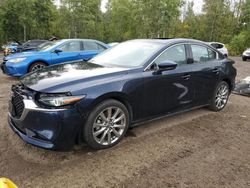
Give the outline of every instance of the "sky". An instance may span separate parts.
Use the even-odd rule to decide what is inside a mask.
[[[203,0],[188,0],[189,2],[193,1],[194,3],[194,7],[193,8],[195,13],[198,14],[202,12]]]
[[[198,14],[202,12],[203,0],[185,0],[190,2],[193,1],[194,3],[194,11],[197,15]],[[102,0],[102,2],[101,9],[104,13],[106,10],[105,6],[108,1],[109,0]]]
[[[102,12],[106,12],[106,7],[105,7],[108,1],[109,0],[102,0],[101,8]]]

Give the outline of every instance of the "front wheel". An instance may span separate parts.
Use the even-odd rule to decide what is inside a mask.
[[[227,104],[230,92],[229,86],[227,82],[223,81],[221,81],[217,86],[213,96],[212,101],[209,107],[211,110],[215,111],[219,111],[223,109],[226,105]]]
[[[242,57],[243,62],[244,61],[247,61],[247,58],[246,57]]]
[[[41,62],[37,62],[33,63],[29,68],[28,70],[29,74],[31,72],[35,72],[33,71],[39,70],[47,66],[45,63]]]
[[[114,100],[106,100],[95,107],[95,109],[91,112],[85,125],[83,129],[83,136],[85,141],[87,145],[94,149],[104,149],[109,148],[119,143],[126,133],[129,126],[129,113],[125,105],[124,105],[118,101]]]

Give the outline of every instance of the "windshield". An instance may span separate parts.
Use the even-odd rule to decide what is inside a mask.
[[[42,44],[39,45],[37,49],[37,51],[46,51],[51,49],[56,45],[60,43],[60,41],[49,41],[51,42],[46,42]]]
[[[125,67],[136,67],[140,66],[162,47],[163,45],[164,44],[145,41],[140,41],[136,40],[138,41],[130,41],[122,43],[106,51],[90,60],[91,63],[110,66]]]

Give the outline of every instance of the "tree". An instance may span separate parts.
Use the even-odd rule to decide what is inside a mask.
[[[53,20],[53,10],[55,10],[55,7],[50,0],[46,0],[42,1],[38,0],[7,0],[9,1],[4,1],[1,7],[1,22],[3,31],[5,36],[7,40],[18,40],[16,41],[25,40],[31,38],[44,38],[48,37],[51,33],[49,29]]]

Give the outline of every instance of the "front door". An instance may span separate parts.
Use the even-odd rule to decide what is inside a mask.
[[[58,49],[59,49],[62,51],[57,53],[53,52],[52,51],[51,60],[51,64],[56,64],[60,63],[73,61],[80,60],[82,59],[81,55],[82,47],[81,41],[72,41],[61,45]]]
[[[162,53],[155,61],[153,65],[149,69],[144,72],[144,91],[143,95],[144,99],[144,114],[149,117],[154,116],[163,115],[185,109],[189,108],[193,105],[195,89],[193,88],[193,84],[192,71],[190,68],[190,64],[187,64],[187,49],[185,44],[181,44],[169,48]],[[171,70],[165,71],[160,74],[155,74],[154,66],[167,60],[173,61],[178,64],[176,70]]]

